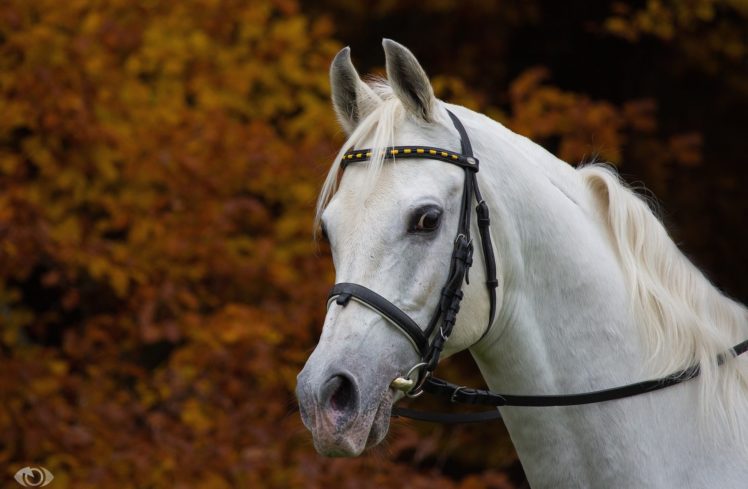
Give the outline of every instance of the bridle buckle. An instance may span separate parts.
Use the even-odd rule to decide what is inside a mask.
[[[450,398],[450,402],[452,403],[456,403],[457,401],[456,397],[458,393],[462,390],[464,390],[468,388],[464,386],[458,386],[453,392]]]

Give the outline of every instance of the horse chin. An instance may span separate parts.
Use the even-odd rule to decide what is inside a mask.
[[[387,394],[381,399],[377,405],[363,411],[350,423],[342,429],[337,428],[327,421],[325,416],[318,418],[322,421],[312,430],[315,449],[322,455],[330,457],[355,457],[359,455],[366,449],[376,446],[385,438],[389,428],[389,422],[393,401],[391,394],[388,389]]]
[[[367,449],[375,446],[382,442],[389,430],[389,424],[392,407],[393,402],[391,396],[387,395],[380,403],[376,411],[369,433],[366,443],[366,447]]]

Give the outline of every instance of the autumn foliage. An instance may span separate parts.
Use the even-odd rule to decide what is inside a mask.
[[[739,296],[748,290],[739,286],[729,251],[746,247],[745,229],[736,230],[748,210],[739,188],[748,183],[740,152],[708,123],[748,100],[748,78],[735,64],[746,58],[748,8],[737,0],[649,1],[639,9],[622,2],[599,2],[592,13],[569,14],[579,29],[635,59],[644,49],[669,62],[663,66],[643,66],[671,79],[690,73],[706,88],[720,86],[717,108],[703,95],[679,124],[678,97],[694,96],[682,88],[671,96],[660,95],[656,85],[626,91],[623,81],[611,92],[546,64],[536,54],[521,61],[521,32],[550,22],[554,2],[533,1],[512,7],[500,2],[402,2],[353,2],[329,0],[301,5],[293,0],[106,1],[6,0],[0,4],[0,422],[0,476],[10,484],[16,469],[41,464],[55,475],[53,488],[405,487],[478,489],[519,487],[522,473],[503,426],[443,428],[395,421],[387,446],[356,460],[326,460],[316,454],[295,410],[295,378],[319,335],[326,293],[334,277],[327,251],[312,242],[313,204],[324,173],[343,139],[330,108],[327,72],[330,60],[344,44],[352,44],[363,68],[382,69],[381,36],[393,37],[412,47],[430,73],[439,96],[483,111],[573,162],[600,159],[613,162],[664,197],[667,208],[693,210],[697,222],[675,216],[682,236],[693,238],[693,251]],[[446,374],[470,382],[481,382],[463,359],[446,365]],[[417,13],[430,20],[417,33],[404,21]],[[483,26],[483,32],[459,33],[454,24]],[[587,59],[579,59],[577,69],[592,77]],[[704,241],[703,234],[725,229],[716,241]],[[549,45],[537,45],[549,61],[554,55]],[[453,36],[448,42],[436,35],[439,28]],[[476,60],[490,60],[484,71],[476,69]]]

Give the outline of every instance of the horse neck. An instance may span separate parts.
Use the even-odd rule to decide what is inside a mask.
[[[476,135],[476,154],[482,155],[482,182],[496,182],[495,186],[485,185],[484,198],[492,206],[492,236],[502,264],[503,304],[489,335],[471,350],[489,387],[496,392],[523,394],[553,394],[576,393],[624,385],[642,379],[646,357],[631,309],[624,277],[594,204],[592,195],[574,169],[500,126],[482,130],[485,120],[468,130]],[[646,396],[586,406],[562,408],[501,408],[506,424],[533,487],[669,487],[678,479],[688,488],[721,476],[734,461],[731,455],[704,456],[703,442],[693,424],[698,415],[694,382]],[[690,479],[684,481],[682,464],[688,464]],[[731,485],[723,478],[718,480],[724,488]]]

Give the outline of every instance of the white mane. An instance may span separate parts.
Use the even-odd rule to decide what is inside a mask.
[[[611,169],[597,165],[580,168],[579,173],[596,196],[600,212],[608,227],[610,241],[616,251],[631,293],[631,302],[643,335],[644,342],[650,353],[647,369],[652,376],[662,376],[698,363],[701,369],[700,382],[701,405],[708,419],[714,417],[721,420],[743,441],[748,439],[748,427],[745,420],[748,412],[748,364],[745,357],[731,358],[728,353],[726,363],[718,365],[717,358],[739,342],[748,338],[748,309],[724,296],[680,251],[645,202],[622,184]]]

